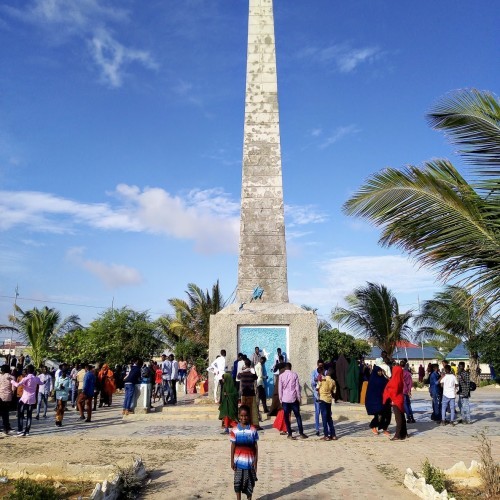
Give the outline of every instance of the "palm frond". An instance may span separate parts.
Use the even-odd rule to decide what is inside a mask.
[[[462,89],[453,92],[441,99],[434,107],[428,115],[428,121],[433,128],[444,131],[452,142],[462,147],[459,151],[466,161],[476,166],[475,170],[482,175],[496,177],[500,176],[500,104],[496,96],[489,92],[472,89]]]
[[[410,165],[401,171],[389,168],[373,175],[358,192],[345,203],[343,209],[346,214],[360,216],[368,219],[375,225],[382,228],[380,243],[385,246],[397,246],[416,258],[421,264],[437,268],[442,278],[456,277],[478,289],[480,294],[493,303],[500,299],[500,234],[499,219],[492,216],[498,212],[498,206],[494,203],[483,200],[467,183],[449,161],[435,160],[425,164],[422,169]]]

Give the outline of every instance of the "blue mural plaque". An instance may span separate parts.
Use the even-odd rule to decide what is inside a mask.
[[[288,354],[288,326],[253,326],[239,326],[238,337],[238,352],[245,353],[250,359],[257,345],[260,349],[262,355],[266,356],[267,360],[265,366],[267,371],[268,377],[266,386],[267,396],[271,397],[274,389],[273,374],[272,369],[274,365],[274,360],[276,353],[278,347]]]

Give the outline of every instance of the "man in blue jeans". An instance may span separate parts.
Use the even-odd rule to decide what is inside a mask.
[[[125,394],[123,406],[123,415],[128,415],[132,408],[134,401],[135,386],[140,383],[141,379],[141,372],[140,367],[143,363],[138,359],[134,359],[131,369],[127,376],[124,379],[125,390]]]
[[[320,417],[320,408],[319,395],[317,386],[318,380],[318,375],[323,375],[324,371],[324,363],[321,359],[317,361],[317,368],[312,372],[311,377],[311,387],[313,391],[314,397],[315,421],[315,427],[316,435],[319,436],[320,434],[320,425],[319,421]]]
[[[433,364],[432,367],[433,371],[430,376],[429,390],[432,398],[432,405],[433,411],[431,417],[431,419],[439,423],[441,422],[441,408],[442,390],[440,384],[440,380],[441,376],[439,372],[439,364]]]
[[[293,440],[290,419],[290,415],[292,411],[296,419],[299,431],[299,436],[302,440],[308,438],[308,436],[304,434],[300,410],[301,393],[300,390],[299,379],[297,373],[291,371],[292,365],[289,363],[285,363],[285,370],[279,377],[278,389],[279,399],[283,407],[284,413],[285,423],[287,430],[288,438]]]

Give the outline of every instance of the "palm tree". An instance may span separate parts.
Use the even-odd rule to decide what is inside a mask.
[[[398,342],[407,339],[411,331],[409,322],[412,317],[412,311],[400,313],[397,299],[385,286],[368,282],[366,286],[355,289],[353,293],[345,298],[348,308],[337,307],[333,309],[331,319],[349,328],[357,334],[366,338],[381,349],[387,351],[388,356],[391,356]]]
[[[491,308],[485,306],[483,299],[479,299],[471,294],[464,288],[456,286],[448,286],[441,292],[437,293],[433,299],[423,302],[421,311],[415,322],[420,326],[418,333],[422,338],[448,338],[453,337],[459,341],[464,341],[469,349],[471,375],[473,379],[477,381],[477,369],[479,365],[479,354],[474,348],[474,342],[480,335],[488,335],[492,342],[498,342],[498,336],[500,332],[498,320],[495,320]]]
[[[459,152],[467,162],[475,165],[471,170],[473,183],[469,184],[448,160],[438,159],[426,162],[422,167],[408,166],[401,170],[387,168],[373,175],[343,207],[345,213],[367,218],[374,224],[382,228],[380,243],[385,246],[397,246],[411,254],[421,264],[437,268],[442,279],[457,278],[460,284],[468,287],[485,300],[484,305],[498,304],[500,300],[500,103],[491,93],[474,90],[459,90],[441,100],[427,117],[432,127],[444,131],[451,141],[463,147]]]
[[[176,298],[169,299],[169,303],[174,309],[174,315],[168,316],[164,316],[158,320],[158,326],[162,329],[165,334],[174,344],[178,342],[186,339],[200,343],[208,348],[209,330],[210,315],[219,312],[225,305],[225,303],[219,287],[219,280],[212,287],[211,293],[207,290],[204,292],[200,287],[193,283],[188,284],[187,296],[187,300]]]
[[[30,310],[23,311],[19,306],[15,305],[15,314],[8,317],[13,326],[5,325],[0,325],[0,330],[7,330],[19,333],[30,346],[32,361],[34,366],[39,368],[50,351],[52,342],[57,336],[65,334],[80,328],[79,319],[78,315],[71,315],[60,322],[60,312],[52,308],[43,307],[42,309],[34,308]]]

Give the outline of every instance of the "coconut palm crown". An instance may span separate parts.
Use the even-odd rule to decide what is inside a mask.
[[[390,357],[398,341],[408,340],[411,330],[409,322],[412,317],[412,310],[400,313],[397,299],[386,286],[369,282],[364,286],[355,289],[353,293],[345,298],[347,304],[347,308],[337,307],[332,310],[331,320],[342,324],[356,334],[366,338],[381,349],[386,351]]]
[[[444,280],[452,278],[486,300],[486,305],[499,304],[500,300],[500,102],[491,93],[474,90],[459,90],[442,99],[428,115],[429,123],[435,128],[444,131],[451,141],[461,147],[458,152],[470,165],[472,183],[467,182],[449,160],[436,158],[418,167],[410,165],[402,169],[387,168],[371,176],[366,182],[343,206],[345,213],[366,218],[382,229],[380,243],[384,246],[397,246],[410,254],[421,264],[436,268]]]

